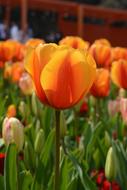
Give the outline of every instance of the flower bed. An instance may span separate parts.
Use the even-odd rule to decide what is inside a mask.
[[[15,41],[9,40],[0,43],[0,136],[0,185],[1,189],[12,190],[53,190],[84,190],[111,190],[127,190],[127,179],[126,175],[127,167],[127,120],[126,116],[127,112],[127,101],[126,97],[127,79],[127,49],[120,47],[112,47],[109,41],[105,39],[98,39],[92,44],[78,37],[65,37],[58,44],[46,44],[42,39],[33,39],[24,44]]]

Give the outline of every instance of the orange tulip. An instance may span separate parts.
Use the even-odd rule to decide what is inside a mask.
[[[35,85],[37,95],[41,101],[41,102],[56,108],[61,108],[63,109],[68,108],[74,105],[81,100],[90,88],[94,80],[96,72],[96,66],[95,62],[89,53],[85,51],[81,50],[76,50],[70,47],[66,46],[60,46],[51,43],[43,45],[41,44],[36,47],[29,50],[26,56],[25,63],[25,67],[27,71],[31,74],[33,81]]]
[[[9,77],[12,81],[13,82],[18,82],[24,71],[24,66],[22,62],[16,62],[12,64],[6,63],[5,65],[4,74],[4,78],[8,79]]]
[[[12,64],[11,64],[7,62],[5,63],[4,72],[4,78],[7,79],[11,77],[12,71]]]
[[[10,39],[6,41],[7,46],[9,46],[13,48],[14,48],[14,50],[11,55],[13,57],[11,58],[17,61],[18,60],[22,60],[23,58],[23,53],[24,45],[19,42],[15,40]]]
[[[12,82],[18,82],[22,75],[24,71],[24,66],[22,62],[16,62],[12,65],[12,69],[11,76]]]
[[[111,73],[111,78],[113,82],[114,83],[120,88],[127,89],[127,60],[122,60],[122,59],[118,61],[114,61],[112,64]]]
[[[98,67],[104,67],[109,68],[111,64],[112,60],[112,55],[111,48],[109,46],[100,44],[94,44],[90,47],[89,51],[94,58],[96,62]]]
[[[10,106],[9,104],[6,115],[8,118],[13,117],[17,116],[16,115],[16,108],[14,104],[11,104]]]
[[[97,44],[106,45],[110,47],[111,47],[111,46],[110,42],[106,39],[104,38],[99,39],[95,40],[94,44]]]
[[[96,79],[95,80],[92,86],[90,91],[93,96],[98,97],[105,97],[109,95],[110,85],[110,78],[109,71],[107,69],[101,68],[99,69],[97,69]]]
[[[3,48],[2,46],[3,50],[3,58],[5,61],[9,61],[13,59],[15,52],[16,48],[15,50],[15,46],[12,42],[11,44],[11,41],[7,41],[3,42]]]
[[[121,59],[126,59],[127,61],[127,48],[117,47],[116,47],[112,49],[113,61],[115,61]]]
[[[58,42],[60,43],[58,44],[63,45],[68,45],[72,47],[72,48],[79,49],[86,49],[87,50],[89,46],[89,42],[85,41],[81,38],[76,36],[67,36]]]
[[[32,38],[28,40],[27,41],[25,44],[26,48],[31,47],[35,47],[41,43],[44,44],[46,42],[44,40],[37,38]]]

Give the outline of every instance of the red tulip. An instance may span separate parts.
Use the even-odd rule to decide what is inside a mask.
[[[5,154],[4,153],[0,153],[0,174],[3,175],[4,173],[4,166]]]

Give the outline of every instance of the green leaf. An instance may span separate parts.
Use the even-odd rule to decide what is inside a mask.
[[[126,154],[121,143],[118,141],[117,142],[113,142],[113,148],[114,150],[117,163],[116,168],[117,166],[117,172],[118,178],[120,182],[120,183],[124,190],[124,187],[127,187],[127,177],[126,173],[127,169],[127,163]]]
[[[99,122],[96,127],[92,132],[92,134],[88,144],[86,148],[86,160],[89,162],[90,157],[92,156],[92,152],[96,142],[97,142],[97,138],[98,139],[100,134],[103,129],[103,125],[102,127],[101,122]]]
[[[70,174],[71,170],[72,171],[70,167],[69,168],[69,163],[67,157],[65,156],[64,160],[62,162],[60,170],[61,171],[60,175],[61,173],[60,180],[60,190],[66,190],[69,182],[70,182],[70,176],[69,178]]]
[[[4,177],[0,175],[0,189],[3,190],[4,190]]]
[[[17,152],[16,145],[14,144],[9,144],[8,148],[7,149],[4,168],[4,186],[5,190],[18,190],[18,185],[17,170]]]
[[[4,141],[3,138],[0,138],[0,147],[1,149],[4,145]]]
[[[23,171],[22,173],[21,171],[19,178],[20,176],[20,181],[22,178],[22,184],[20,184],[22,188],[20,189],[25,190],[30,190],[30,187],[32,183],[33,179],[31,173],[28,171]]]
[[[83,172],[82,169],[79,164],[75,157],[69,154],[68,153],[69,158],[73,163],[76,169],[76,171],[77,171],[80,178],[82,184],[85,190],[94,190],[92,189],[97,190],[97,187],[96,186],[84,170]]]
[[[45,144],[44,142],[43,148],[40,155],[38,159],[38,164],[36,169],[35,174],[34,180],[32,186],[32,190],[39,189],[44,186],[44,187],[48,185],[49,179],[52,171],[52,167],[50,161],[53,148],[54,145],[55,131],[56,130],[52,129],[47,138]],[[53,162],[52,163],[53,165]]]
[[[49,134],[47,139],[44,145],[44,147],[41,154],[40,159],[41,161],[42,159],[42,162],[45,168],[47,166],[50,156],[50,155],[52,151],[55,137],[55,131],[53,128],[52,130]]]
[[[78,176],[74,177],[68,185],[67,190],[77,190],[77,184],[78,178],[77,177]]]
[[[51,108],[46,106],[45,108],[44,106],[43,115],[43,119],[42,117],[43,121],[42,119],[43,123],[43,128],[45,133],[45,137],[46,139],[50,131],[52,125],[51,125],[53,121],[52,119],[53,119],[54,114],[54,110]]]

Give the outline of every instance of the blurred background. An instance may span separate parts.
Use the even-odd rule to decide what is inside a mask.
[[[125,37],[127,33],[127,14],[126,10],[127,6],[127,0],[0,0],[0,40],[4,40],[10,38],[24,42],[28,39],[33,37],[38,38],[43,38],[47,42],[57,42],[63,37],[69,35],[77,35],[91,42],[98,38],[107,38],[111,42],[113,46],[117,46],[117,45],[126,47],[127,42],[127,38]]]

